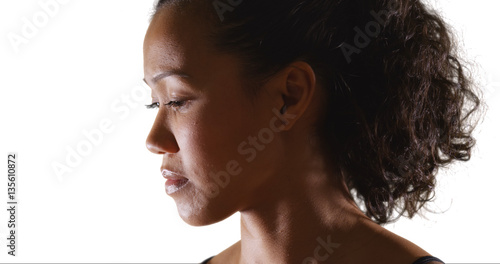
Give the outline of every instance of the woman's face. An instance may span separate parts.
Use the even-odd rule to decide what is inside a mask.
[[[172,177],[166,183],[166,191],[176,202],[179,213],[183,220],[192,225],[206,225],[222,220],[236,212],[247,208],[260,199],[265,199],[264,189],[269,185],[270,176],[276,170],[277,158],[281,156],[279,139],[277,129],[282,125],[276,115],[278,105],[264,92],[260,93],[253,104],[243,87],[245,80],[240,77],[240,64],[234,56],[214,52],[210,49],[211,45],[204,35],[206,27],[191,16],[181,15],[172,8],[164,8],[155,16],[146,34],[144,45],[144,62],[145,80],[152,90],[152,103],[160,103],[156,118],[147,140],[147,147],[151,152],[163,155],[162,174]]]

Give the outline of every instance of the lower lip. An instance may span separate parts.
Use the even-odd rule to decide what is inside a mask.
[[[165,189],[168,195],[174,194],[186,186],[189,180],[188,179],[176,180],[170,180],[170,179],[166,181],[165,185]]]

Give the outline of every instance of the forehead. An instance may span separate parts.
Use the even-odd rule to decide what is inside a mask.
[[[207,57],[211,52],[208,51],[208,43],[206,35],[206,30],[202,23],[190,15],[186,12],[180,12],[174,7],[166,7],[159,11],[155,16],[151,22],[145,37],[144,46],[145,71],[146,75],[155,73],[163,70],[182,69],[192,68],[193,62],[202,63],[208,59]]]
[[[246,80],[242,70],[243,64],[240,58],[234,54],[217,50],[209,37],[211,30],[210,22],[202,16],[196,17],[196,12],[180,12],[174,8],[166,8],[161,10],[153,19],[147,32],[144,43],[144,68],[145,80],[154,91],[152,80],[165,72],[181,72],[189,75],[189,84],[202,90],[217,91],[216,87],[227,86],[231,83],[239,85]]]

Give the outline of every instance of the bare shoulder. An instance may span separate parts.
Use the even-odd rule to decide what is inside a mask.
[[[229,247],[212,258],[208,263],[209,264],[219,264],[236,263],[239,256],[238,257],[238,252],[240,252],[241,245],[241,241],[238,241]]]
[[[419,258],[432,255],[430,254],[419,246],[408,240],[382,227],[380,227],[379,231],[378,229],[379,234],[376,240],[376,245],[372,248],[376,251],[372,253],[375,255],[379,255],[381,259],[386,259],[386,263],[406,263],[410,264],[415,262]],[[431,262],[427,264],[435,264],[436,262]],[[442,264],[438,262],[436,264]]]
[[[364,243],[362,247],[358,247],[354,251],[348,252],[343,256],[342,263],[357,263],[390,264],[411,264],[423,257],[431,255],[419,246],[408,240],[396,234],[373,222],[366,223],[363,233],[370,237],[369,242]]]

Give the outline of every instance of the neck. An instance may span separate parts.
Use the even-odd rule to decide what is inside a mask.
[[[359,209],[352,200],[343,181],[332,181],[338,176],[326,171],[324,167],[317,164],[300,169],[296,168],[276,177],[280,183],[271,184],[268,190],[263,189],[259,193],[259,201],[251,207],[241,211],[241,230],[240,263],[315,263],[313,259],[319,262],[341,258],[346,252],[353,251],[370,238],[366,236],[369,225],[374,224]]]

